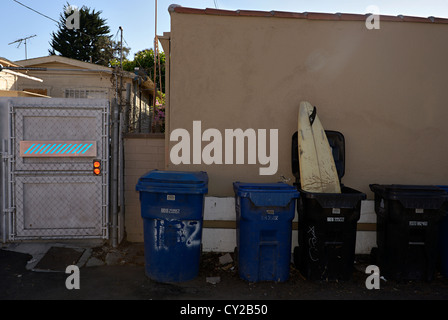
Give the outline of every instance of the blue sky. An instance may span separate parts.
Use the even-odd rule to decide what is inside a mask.
[[[372,5],[378,7],[380,14],[391,15],[407,15],[423,17],[433,16],[437,17],[448,18],[448,0],[442,0],[316,0],[170,0],[158,0],[157,22],[157,34],[161,35],[165,32],[170,31],[170,17],[167,9],[169,5],[175,3],[185,7],[200,8],[215,8],[233,10],[241,9],[269,11],[273,10],[298,12],[355,13],[363,14],[367,12],[367,8]],[[111,31],[111,35],[118,38],[118,27],[123,26],[124,45],[131,48],[131,54],[127,57],[132,59],[134,52],[148,48],[152,48],[155,32],[155,0],[129,0],[123,1],[109,0],[16,0],[55,20],[59,20],[59,15],[65,3],[80,7],[84,5],[102,12],[102,17],[106,19]],[[8,44],[18,39],[36,35],[27,41],[27,58],[33,58],[48,55],[50,37],[51,32],[58,30],[55,22],[21,5],[13,0],[1,0],[2,6],[2,16],[0,20],[0,56],[13,61],[25,59],[25,48],[24,43],[17,48],[17,44]]]

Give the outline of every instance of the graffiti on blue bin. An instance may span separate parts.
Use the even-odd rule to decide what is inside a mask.
[[[182,220],[171,221],[165,220],[157,220],[155,225],[154,240],[155,250],[168,250],[173,247],[178,246],[195,247],[201,245],[201,225],[200,221]]]

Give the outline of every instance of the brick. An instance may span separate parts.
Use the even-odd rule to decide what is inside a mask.
[[[340,20],[339,16],[335,14],[321,13],[317,13],[311,12],[307,14],[307,19],[312,20]]]
[[[339,18],[340,20],[345,21],[364,21],[367,19],[367,15],[355,14],[341,14]]]
[[[238,15],[241,16],[245,16],[262,17],[272,17],[272,16],[271,12],[266,11],[262,11],[244,10],[237,10]]]
[[[174,12],[179,13],[197,14],[204,14],[205,12],[205,10],[199,9],[190,8],[182,7],[179,6],[174,8]]]
[[[237,15],[235,11],[230,10],[226,10],[210,8],[206,8],[205,11],[206,14],[217,15],[231,16],[235,16]]]
[[[159,154],[165,155],[165,145],[161,145],[163,146],[158,146],[157,151],[158,155]]]
[[[404,20],[397,16],[381,15],[380,16],[380,21],[398,22],[402,22]]]
[[[145,168],[127,167],[125,170],[125,175],[135,175],[140,177],[141,176],[153,168],[155,168],[154,164],[153,166],[149,166],[146,168]]]
[[[144,240],[143,233],[127,233],[127,241],[132,242],[143,242]]]
[[[306,19],[306,14],[304,13],[287,12],[279,11],[271,11],[271,13],[274,17],[283,18],[293,18]]]

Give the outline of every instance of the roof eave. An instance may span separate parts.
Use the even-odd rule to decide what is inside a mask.
[[[292,18],[291,19],[321,20],[340,21],[365,21],[368,16],[372,15],[371,13],[363,14],[339,13],[333,13],[305,12],[301,13],[297,12],[271,11],[235,10],[237,11],[217,9],[208,8],[202,9],[183,7],[179,5],[171,5],[168,10],[170,13],[197,14],[207,15],[230,16],[261,17]],[[448,19],[444,18],[439,18],[431,16],[426,18],[422,17],[398,15],[399,16],[383,15],[378,15],[381,21],[402,22],[434,23],[439,24],[448,24]]]

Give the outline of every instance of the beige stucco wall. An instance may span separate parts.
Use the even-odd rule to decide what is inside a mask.
[[[16,84],[17,80],[17,76],[4,72],[0,72],[0,90],[16,90],[17,85]]]
[[[125,172],[124,180],[125,218],[125,222],[126,240],[133,242],[143,242],[143,222],[140,209],[139,192],[135,188],[139,178],[150,170],[157,169],[163,170],[165,165],[164,161],[165,147],[163,135],[158,136],[152,135],[136,135],[132,136],[127,136],[124,140]]]
[[[13,90],[17,90],[17,80],[18,76],[15,75],[7,72],[4,70],[0,72],[0,90],[8,90],[6,91]],[[19,66],[6,59],[0,57],[0,64],[4,67],[9,67],[11,66],[15,67]]]
[[[346,139],[346,173],[342,181],[346,185],[364,192],[371,198],[370,183],[430,184],[448,184],[448,130],[447,121],[448,117],[446,79],[448,72],[448,25],[442,24],[382,21],[379,30],[367,30],[364,21],[327,21],[299,19],[185,14],[172,12],[171,16],[169,90],[169,116],[168,133],[177,128],[187,129],[191,135],[193,120],[201,120],[202,130],[215,127],[224,135],[224,129],[278,129],[279,163],[277,174],[270,176],[260,176],[258,170],[261,165],[177,165],[169,164],[167,168],[177,170],[206,170],[210,176],[209,195],[233,196],[232,181],[267,182],[278,181],[282,175],[293,180],[290,163],[292,134],[296,131],[299,102],[305,99],[317,106],[319,116],[326,129],[342,131]],[[177,142],[170,142],[167,134],[167,142],[170,150]],[[203,148],[209,142],[201,142]]]

